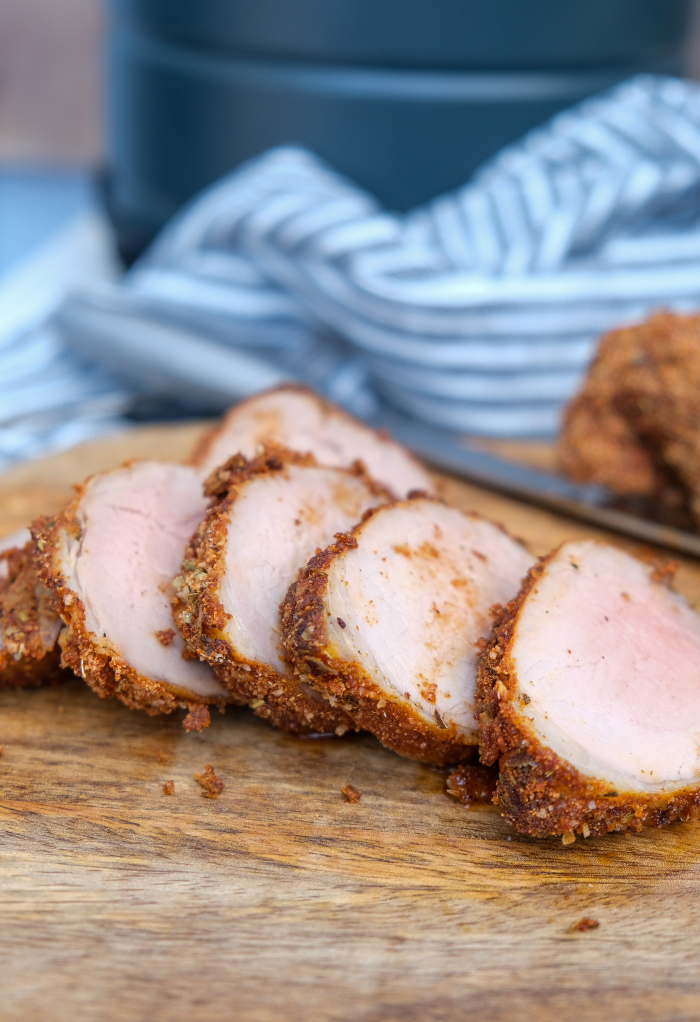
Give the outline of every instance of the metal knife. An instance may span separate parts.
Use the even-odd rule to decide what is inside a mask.
[[[605,487],[576,484],[561,476],[529,467],[464,445],[458,436],[450,432],[415,421],[392,410],[383,410],[372,423],[378,428],[385,428],[398,440],[431,465],[485,487],[631,537],[700,558],[700,536],[642,518],[610,506],[614,497]]]

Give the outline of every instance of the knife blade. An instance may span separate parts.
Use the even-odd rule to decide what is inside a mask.
[[[432,466],[490,489],[627,536],[700,558],[700,536],[643,518],[611,506],[614,498],[611,492],[602,486],[576,484],[562,476],[537,469],[465,445],[459,436],[446,430],[420,423],[392,410],[382,410],[373,424],[378,428],[385,428],[399,441]]]

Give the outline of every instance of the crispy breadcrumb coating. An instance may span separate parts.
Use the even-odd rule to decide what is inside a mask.
[[[560,551],[555,550],[538,561],[528,574],[517,597],[505,607],[495,608],[494,633],[484,644],[479,663],[477,686],[481,763],[488,765],[498,763],[499,775],[494,802],[500,805],[503,815],[519,832],[535,837],[561,835],[565,845],[573,843],[576,834],[599,836],[615,831],[639,831],[644,824],[659,827],[676,820],[688,821],[700,819],[700,785],[664,792],[620,791],[604,779],[584,775],[542,743],[530,723],[519,689],[517,662],[512,655],[519,618],[529,598],[537,596],[538,586],[549,564]]]
[[[222,589],[226,575],[226,556],[229,522],[241,493],[245,494],[247,484],[266,477],[282,475],[289,465],[316,469],[316,461],[310,454],[301,455],[270,443],[252,460],[236,455],[212,473],[205,485],[205,492],[218,500],[194,534],[185,553],[182,574],[173,582],[176,593],[172,603],[175,620],[188,648],[195,654],[210,663],[217,679],[229,692],[234,702],[252,707],[257,715],[267,719],[274,725],[299,734],[353,729],[355,725],[342,709],[336,708],[311,689],[302,685],[281,666],[279,671],[263,661],[245,656],[232,645],[225,632],[228,616],[222,603]],[[369,496],[375,492],[378,502],[386,498],[386,491],[368,479],[359,465],[352,470],[331,469],[341,479],[351,477],[363,480]]]
[[[32,544],[28,543],[22,548],[11,548],[0,553],[0,688],[34,687],[49,681],[59,681],[67,675],[60,668],[60,652],[56,642],[60,626],[60,619],[53,609],[50,592],[41,584],[34,569]]]
[[[618,403],[620,388],[637,361],[644,358],[649,341],[673,328],[680,317],[660,313],[644,324],[612,331],[602,337],[581,389],[565,411],[557,452],[560,469],[577,482],[592,482],[604,485],[620,497],[636,495],[653,498],[673,484],[668,471],[658,462],[654,452],[647,447]]]
[[[700,522],[700,316],[684,316],[665,312],[654,315],[643,324],[610,332],[602,338],[582,388],[566,410],[558,443],[558,459],[561,470],[576,481],[603,484],[620,497],[645,497],[662,517],[679,515],[686,506],[696,522]]]

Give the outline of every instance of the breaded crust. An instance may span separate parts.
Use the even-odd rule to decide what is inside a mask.
[[[611,331],[602,337],[581,389],[566,408],[557,447],[559,466],[566,475],[579,482],[592,482],[604,485],[619,496],[639,495],[655,498],[673,484],[669,475],[640,438],[632,423],[618,406],[619,389],[631,367],[640,356],[646,332],[665,317],[652,317],[648,324]]]
[[[205,484],[205,492],[219,501],[209,512],[192,537],[186,551],[182,574],[174,580],[173,616],[188,648],[212,666],[217,680],[231,693],[234,702],[251,706],[257,715],[292,733],[341,733],[356,728],[355,722],[341,709],[333,705],[308,686],[303,686],[294,678],[280,674],[268,665],[249,660],[239,655],[224,636],[227,615],[220,601],[220,589],[225,570],[227,531],[231,511],[243,486],[251,480],[265,474],[279,472],[289,465],[313,467],[317,464],[312,455],[293,452],[278,445],[268,444],[260,455],[250,461],[239,453],[212,473]],[[348,473],[360,475],[377,493],[378,500],[386,499],[386,491],[366,478],[360,465]]]
[[[576,482],[592,482],[606,486],[618,496],[639,496],[653,497],[666,486],[666,479],[661,469],[657,467],[629,423],[622,414],[595,395],[585,391],[571,402],[566,409],[557,449],[558,464],[561,471]]]
[[[338,658],[329,643],[324,597],[328,587],[328,571],[336,558],[358,545],[355,535],[366,521],[379,509],[365,513],[361,523],[349,534],[338,534],[335,543],[314,557],[300,577],[290,588],[281,607],[283,630],[283,647],[301,681],[314,687],[344,709],[359,726],[370,731],[385,745],[403,756],[438,765],[454,765],[474,759],[476,749],[454,724],[443,721],[436,712],[434,724],[429,723],[406,699],[388,696],[369,675],[360,663]],[[426,500],[426,494],[415,494]]]
[[[60,624],[50,605],[50,594],[39,581],[33,566],[31,542],[22,548],[13,548],[0,553],[0,563],[3,567],[0,577],[0,689],[37,686],[45,682],[61,680],[60,653],[56,640]]]
[[[44,684],[53,684],[58,683],[70,677],[70,673],[64,670],[61,665],[60,648],[57,646],[40,660],[26,658],[16,661],[0,652],[0,691],[4,691],[21,688],[36,688]]]
[[[477,703],[479,722],[481,762],[489,766],[498,760],[499,778],[494,801],[502,807],[502,814],[519,832],[535,837],[573,834],[600,836],[613,831],[640,830],[644,824],[659,827],[676,820],[697,820],[700,816],[700,787],[692,787],[669,794],[618,792],[608,783],[581,773],[542,744],[517,705],[518,680],[511,653],[518,616],[528,596],[535,588],[546,567],[556,554],[557,549],[538,561],[529,572],[516,599],[496,611],[493,635],[484,643],[477,675]]]
[[[638,329],[637,353],[623,377],[617,382],[616,405],[657,461],[666,467],[690,493],[691,506],[696,522],[700,520],[700,316],[679,316],[666,313],[653,318]]]
[[[104,698],[116,696],[130,708],[143,710],[152,715],[170,712],[200,702],[209,702],[161,682],[143,676],[127,663],[106,638],[97,636],[85,627],[85,605],[68,586],[59,564],[60,537],[64,530],[79,539],[80,527],[77,517],[77,510],[85,488],[86,484],[76,487],[76,496],[66,510],[54,517],[38,518],[30,528],[35,545],[34,566],[40,579],[53,595],[53,606],[64,622],[65,627],[58,638],[61,648],[61,665],[70,669],[85,680],[98,695]]]

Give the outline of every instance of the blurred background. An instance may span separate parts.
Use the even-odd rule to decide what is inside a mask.
[[[282,0],[189,0],[0,0],[0,261],[32,244],[41,221],[49,226],[85,198],[85,170],[97,171],[126,259],[131,260],[182,201],[235,164],[279,141],[302,141],[393,208],[407,209],[463,182],[486,157],[562,108],[642,68],[700,76],[700,2],[693,0],[591,0],[587,3],[539,0],[307,0],[291,4]],[[456,125],[469,140],[457,151],[452,143]],[[23,222],[24,242],[18,235],[17,218]]]
[[[185,201],[246,160],[280,143],[301,143],[396,213],[413,209],[465,184],[487,159],[558,113],[643,71],[700,78],[700,0],[0,0],[0,467],[128,424],[134,417],[176,415],[171,388],[151,406],[134,396],[143,382],[141,362],[123,346],[148,323],[123,326],[117,370],[105,355],[115,319],[105,298],[98,360],[94,320],[90,320],[87,355],[74,325],[67,346],[47,319],[76,285],[147,287],[141,277],[120,277]],[[630,317],[627,308],[578,337],[555,338],[557,357],[530,365],[529,338],[504,338],[520,345],[519,364],[502,384],[503,362],[495,347],[481,365],[455,382],[449,365],[438,381],[427,381],[422,367],[411,367],[409,405],[398,405],[425,420],[465,432],[553,434],[560,408],[575,387],[601,330]],[[357,375],[354,349],[337,372],[339,392]],[[673,307],[697,308],[696,276]],[[505,406],[522,406],[528,423],[502,417]],[[239,342],[234,316],[222,345]],[[459,384],[463,389],[449,408],[443,397]],[[471,418],[485,408],[496,428]],[[627,147],[630,176],[638,169],[636,153]],[[218,403],[243,396],[239,382]],[[666,293],[647,296],[653,307],[666,303]],[[699,173],[696,146],[691,155],[692,175]],[[152,319],[162,327],[155,295]],[[113,292],[117,310],[126,292]],[[340,401],[332,386],[316,385]]]
[[[110,19],[103,0],[0,0],[0,160],[7,165],[46,165],[54,167],[98,166],[103,162],[106,150],[103,92],[104,80],[103,70],[104,34]],[[691,77],[700,78],[700,4],[695,0],[688,34],[683,50],[683,63]],[[599,4],[591,3],[591,18]],[[528,8],[527,0],[520,0],[521,7]],[[465,8],[470,6],[467,0],[461,0]]]

